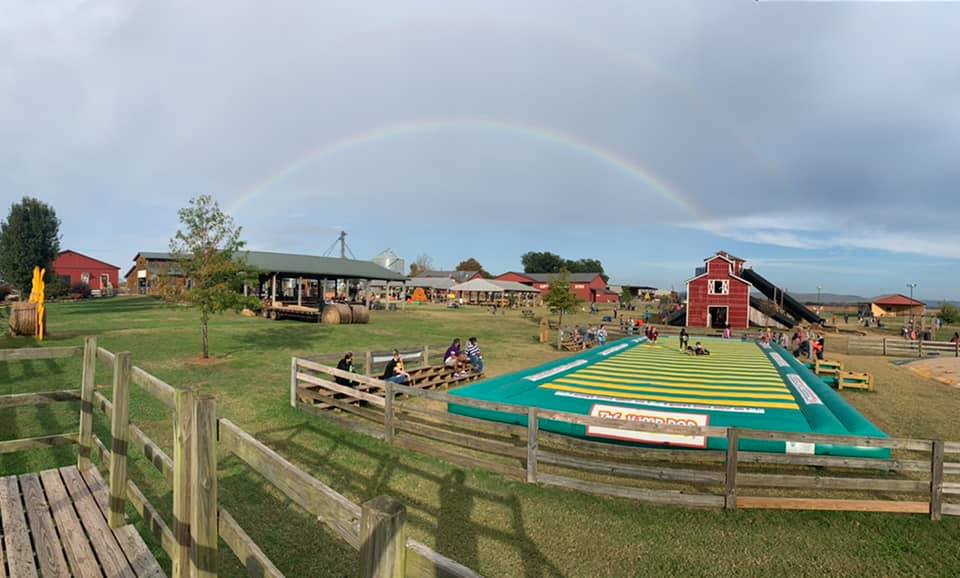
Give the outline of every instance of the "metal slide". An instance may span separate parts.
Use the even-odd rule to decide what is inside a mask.
[[[807,321],[816,324],[822,324],[823,320],[817,315],[791,296],[773,284],[750,268],[744,268],[740,275],[744,279],[749,282],[757,289],[767,297],[775,302],[782,303],[784,310],[790,315],[795,318]]]
[[[791,329],[797,325],[796,320],[783,313],[775,312],[772,316],[765,312],[762,306],[764,301],[752,295],[750,297],[750,306],[753,308],[758,310],[786,327]]]

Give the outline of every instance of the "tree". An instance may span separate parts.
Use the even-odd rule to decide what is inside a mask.
[[[960,323],[960,308],[957,307],[950,303],[943,303],[940,309],[938,316],[944,324],[951,324]]]
[[[456,266],[456,271],[472,271],[479,272],[482,277],[488,279],[492,277],[475,258],[471,257],[461,262]]]
[[[549,307],[559,312],[559,319],[558,323],[562,325],[563,314],[576,308],[580,302],[576,295],[570,291],[570,276],[568,271],[563,270],[555,277],[551,279],[549,288],[542,301]]]
[[[596,259],[579,259],[577,260],[564,260],[564,268],[565,268],[572,273],[599,273],[606,283],[610,279],[605,273],[602,263]]]
[[[241,228],[235,225],[233,219],[221,210],[218,203],[209,195],[202,195],[190,200],[189,205],[178,212],[181,227],[170,242],[170,250],[176,265],[174,270],[168,270],[163,282],[163,296],[169,301],[184,303],[199,310],[202,339],[202,357],[209,358],[208,324],[211,315],[228,310],[239,310],[252,304],[253,298],[244,297],[241,293],[244,282],[252,272],[238,253],[246,245],[240,238]],[[176,282],[174,274],[181,276],[182,282]]]
[[[626,306],[632,303],[634,297],[629,287],[624,286],[622,288],[621,301],[624,306]]]
[[[549,252],[528,252],[521,256],[521,260],[525,273],[559,273],[563,267],[564,261],[560,256]]]
[[[433,260],[429,255],[421,254],[410,266],[410,276],[415,277],[427,271],[432,270],[433,266]]]
[[[7,219],[0,224],[0,276],[19,289],[21,295],[30,294],[34,267],[39,266],[47,271],[47,280],[53,278],[54,274],[51,266],[60,249],[59,219],[51,206],[35,198],[25,197],[20,202],[12,205]]]

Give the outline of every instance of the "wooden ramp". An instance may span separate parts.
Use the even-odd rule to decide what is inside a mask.
[[[0,478],[0,578],[120,577],[131,578],[164,576],[159,564],[133,526],[127,525],[117,529],[110,529],[106,517],[109,506],[109,491],[99,472],[93,467],[81,474],[75,465],[41,472]]]

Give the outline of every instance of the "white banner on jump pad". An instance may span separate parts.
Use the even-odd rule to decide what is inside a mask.
[[[777,352],[773,352],[769,355],[773,360],[777,366],[782,368],[789,367],[789,363]]]
[[[788,374],[788,378],[803,400],[808,405],[823,405],[822,401],[800,376],[796,374]]]
[[[608,356],[612,354],[623,350],[629,347],[629,344],[621,344],[606,349],[600,352],[599,351],[599,355],[604,356]]]
[[[524,379],[529,381],[536,382],[563,372],[583,365],[588,363],[587,360],[580,359],[566,364],[561,365],[545,371],[525,377]]]
[[[663,412],[643,409],[596,404],[590,410],[590,416],[657,425],[672,426],[705,427],[709,422],[709,415],[672,412]],[[706,448],[707,440],[706,436],[692,436],[686,435],[622,430],[617,428],[594,426],[588,426],[586,435],[652,444],[702,448]]]

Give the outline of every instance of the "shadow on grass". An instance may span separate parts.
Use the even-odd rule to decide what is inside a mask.
[[[351,441],[348,437],[305,424],[298,426],[259,432],[259,437],[281,453],[292,456],[315,472],[335,481],[330,484],[338,491],[350,490],[364,501],[386,493],[408,507],[408,523],[434,536],[438,552],[471,568],[479,567],[479,538],[494,540],[515,551],[523,566],[523,576],[530,578],[562,576],[561,571],[549,561],[526,531],[520,501],[514,493],[499,494],[468,487],[466,471],[455,468],[445,475],[434,473],[398,456],[396,451],[387,448],[375,449]],[[507,508],[510,513],[509,531],[475,521],[480,506]],[[392,487],[396,477],[414,477],[413,485],[418,487],[433,484],[439,487],[436,501]],[[361,467],[340,463],[330,458],[341,450],[365,456],[378,464],[373,472],[366,471]],[[300,439],[304,434],[325,438],[330,444],[326,451],[318,452]]]
[[[230,347],[227,351],[228,356],[242,351],[295,350],[308,350],[317,347],[318,341],[322,341],[323,334],[308,330],[316,329],[319,325],[293,321],[275,321],[279,325],[271,326],[262,325],[259,329],[242,333],[231,338],[231,345],[238,344],[239,346]],[[302,330],[291,330],[290,324],[298,324],[303,325]]]

